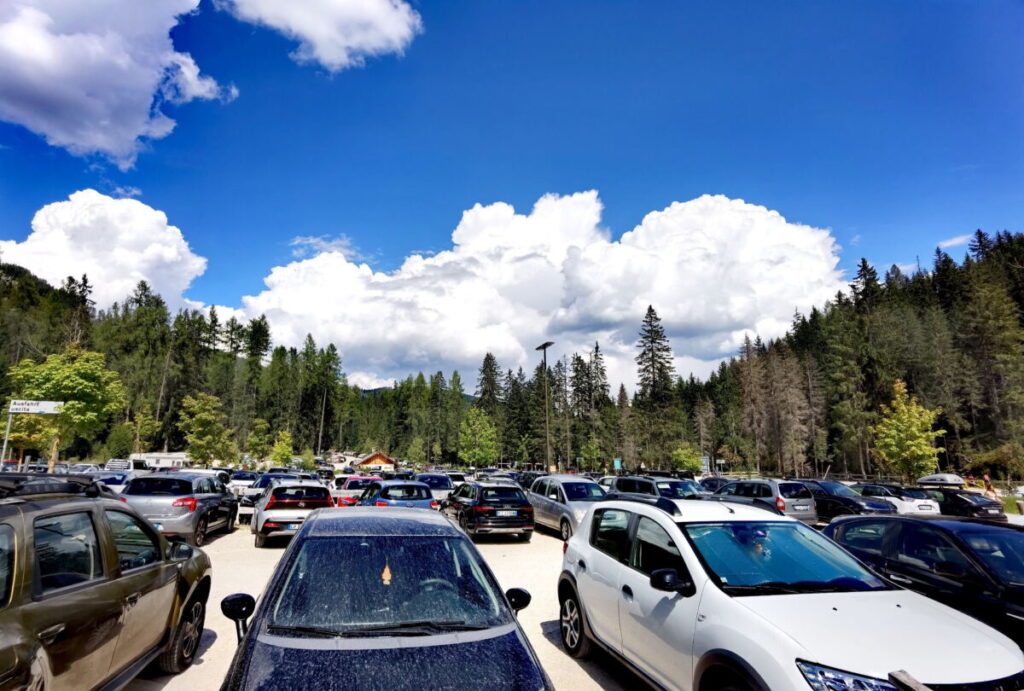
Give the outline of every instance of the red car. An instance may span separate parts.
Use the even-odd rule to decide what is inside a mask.
[[[371,482],[381,480],[379,476],[347,476],[336,480],[337,491],[335,493],[337,507],[343,507],[352,506],[356,504],[363,491]]]

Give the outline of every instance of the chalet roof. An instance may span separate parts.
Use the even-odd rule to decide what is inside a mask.
[[[395,460],[380,452],[376,452],[371,454],[354,465],[356,466],[385,464],[392,465],[396,464]]]

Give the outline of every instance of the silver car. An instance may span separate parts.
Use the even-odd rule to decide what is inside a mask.
[[[267,537],[289,536],[294,534],[313,510],[320,508],[330,508],[334,506],[329,489],[318,480],[308,479],[280,479],[272,482],[254,503],[254,511],[251,522],[251,530],[255,537],[254,543],[257,548],[264,547]]]
[[[193,546],[202,546],[209,532],[220,529],[230,531],[234,529],[238,508],[238,499],[229,492],[216,476],[200,475],[183,472],[144,475],[131,480],[122,488],[121,497],[154,525],[157,531],[170,538],[184,539]]]
[[[818,523],[818,518],[815,501],[810,491],[804,483],[796,481],[773,479],[752,479],[731,482],[720,488],[715,494],[748,497],[772,504],[786,515],[812,525]]]
[[[567,540],[576,530],[592,502],[601,500],[605,495],[604,489],[590,478],[568,474],[543,476],[535,480],[529,491],[528,498],[534,509],[535,523],[557,530],[560,534],[563,540]]]

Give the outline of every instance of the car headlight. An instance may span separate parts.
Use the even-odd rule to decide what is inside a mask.
[[[797,661],[797,665],[813,691],[898,691],[896,687],[887,681],[854,674],[801,661]]]

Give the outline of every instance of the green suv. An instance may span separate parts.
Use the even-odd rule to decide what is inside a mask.
[[[184,544],[169,544],[145,519],[89,475],[37,475],[0,472],[0,689],[70,689],[119,688],[151,663],[163,673],[179,673],[191,665],[203,630],[210,585],[210,560],[202,551]]]

